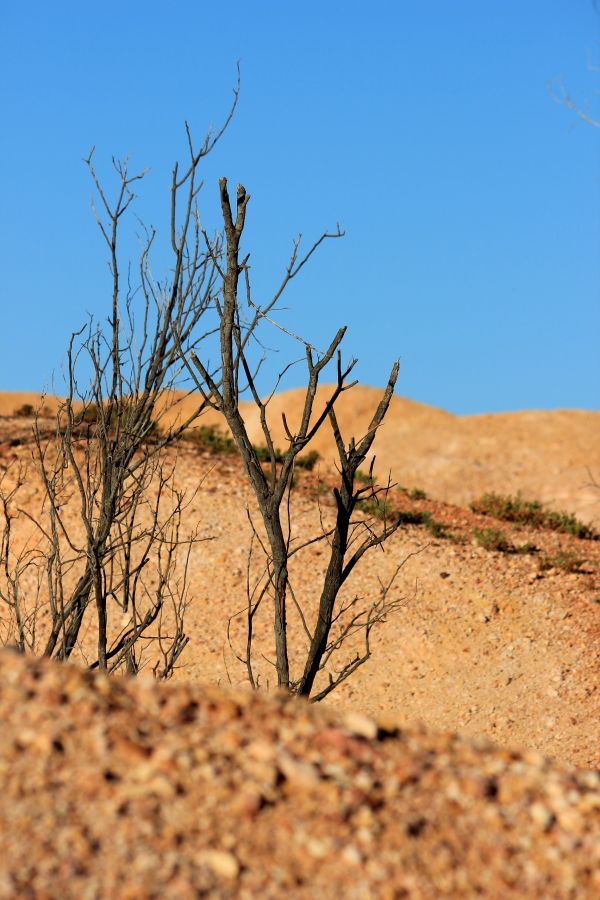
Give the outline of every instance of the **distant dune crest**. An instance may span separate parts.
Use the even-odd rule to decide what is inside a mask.
[[[381,478],[391,471],[394,480],[405,487],[418,486],[435,498],[463,505],[485,491],[523,494],[597,523],[600,519],[600,493],[591,480],[600,481],[600,413],[574,410],[532,411],[459,417],[440,409],[395,395],[384,424],[375,442],[376,470]],[[364,434],[381,393],[380,389],[358,386],[341,396],[336,410],[344,438]],[[274,396],[269,408],[269,420],[276,443],[285,449],[286,441],[282,420],[284,410],[290,429],[299,421],[303,402],[303,389],[294,389]],[[29,392],[0,393],[0,416],[10,416],[27,404],[37,408],[43,403],[50,414],[57,409],[57,397]],[[330,429],[324,428],[318,434],[310,447],[319,451],[326,463],[334,460],[335,452]],[[246,402],[241,407],[253,441],[261,444],[262,436],[257,409]],[[169,417],[184,413],[195,403],[193,396],[183,396]],[[322,408],[333,388],[324,384],[318,388],[315,410]],[[220,424],[220,417],[212,411],[206,415],[205,422]]]

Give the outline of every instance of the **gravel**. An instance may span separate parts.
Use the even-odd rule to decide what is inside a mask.
[[[346,715],[274,694],[268,696],[185,683],[158,685],[150,677],[111,679],[82,670],[3,651],[0,655],[0,823],[0,898],[291,897],[295,898],[490,897],[590,898],[600,896],[600,774],[553,764],[539,754],[500,749],[489,743],[373,719],[355,711]]]

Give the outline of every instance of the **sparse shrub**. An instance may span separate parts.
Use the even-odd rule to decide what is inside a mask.
[[[182,436],[183,439],[192,443],[199,449],[210,453],[219,454],[231,454],[237,452],[232,438],[225,434],[216,426],[205,425],[185,431]]]
[[[34,416],[35,412],[33,405],[29,403],[24,403],[19,407],[14,410],[14,416],[21,418],[29,418]]]
[[[139,412],[137,408],[137,401],[133,397],[127,398],[122,397],[100,405],[95,402],[87,402],[73,417],[73,425],[78,434],[84,433],[87,437],[97,437],[98,429],[106,429],[113,435],[119,430],[123,432],[132,430],[139,435],[142,442],[157,440],[161,435],[160,427],[156,421],[146,418],[146,425],[143,429],[137,419]]]
[[[451,539],[452,537],[446,525],[433,518],[428,511],[407,510],[397,511],[392,509],[388,501],[378,501],[374,498],[357,503],[357,508],[369,515],[381,519],[390,519],[402,525],[412,525],[423,526],[435,537],[441,539]]]
[[[390,504],[388,500],[380,500],[377,498],[369,498],[369,499],[356,502],[356,508],[365,514],[381,520],[389,520],[393,518],[397,521],[398,516],[395,516]]]
[[[556,512],[549,510],[546,513],[546,520],[545,525],[552,530],[574,536],[581,539],[594,540],[598,540],[600,535],[591,525],[584,523],[577,519],[575,515],[564,512]]]
[[[325,496],[332,493],[332,489],[330,485],[324,482],[319,480],[311,485],[309,489],[309,495],[314,499]]]
[[[598,540],[600,536],[591,525],[580,522],[573,514],[549,510],[536,500],[530,501],[524,500],[519,493],[515,497],[489,492],[470,504],[471,510],[476,513],[489,516],[506,521],[538,528],[543,528],[571,535],[583,539]]]
[[[435,537],[440,539],[451,537],[445,524],[433,518],[431,514],[427,511],[403,511],[398,514],[401,524],[407,524],[422,525]]]
[[[579,557],[573,552],[566,550],[559,550],[557,554],[553,556],[546,554],[540,557],[539,564],[540,571],[546,571],[553,568],[560,569],[568,573],[581,573],[582,567],[586,561],[584,558]]]
[[[490,528],[484,528],[482,529],[475,529],[473,533],[476,542],[485,549],[491,551],[524,555],[535,554],[539,553],[539,548],[531,542],[526,542],[520,545],[516,545],[511,542],[501,530]]]
[[[423,512],[423,523],[433,536],[440,539],[445,538],[449,538],[450,536],[446,525],[433,518],[429,512]]]
[[[253,445],[253,448],[256,454],[257,459],[262,463],[271,463],[271,454],[267,446],[263,445]],[[281,464],[284,459],[285,455],[279,448],[274,447],[273,452],[273,459],[275,463]]]
[[[298,468],[308,471],[312,471],[317,461],[321,458],[317,450],[312,450],[301,456],[296,457],[294,465]],[[258,459],[262,463],[271,463],[271,454],[268,448],[264,445],[253,445],[254,450]],[[280,464],[284,461],[286,454],[278,448],[274,446],[273,453],[273,459],[276,464]]]
[[[425,515],[423,512],[415,511],[402,511],[397,514],[400,524],[411,525],[421,525],[425,524]]]
[[[415,487],[411,489],[408,493],[409,498],[412,500],[427,500],[427,494],[424,490]]]
[[[514,552],[526,555],[531,554],[535,554],[539,553],[539,549],[536,545],[531,542],[527,542],[523,544],[514,547]]]
[[[295,467],[308,471],[312,471],[320,458],[320,454],[316,450],[312,450],[302,456],[298,456],[295,461]]]
[[[85,424],[92,425],[97,424],[100,418],[99,406],[94,402],[88,404],[74,416],[74,425],[79,426]]]
[[[514,551],[514,547],[503,532],[499,530],[491,528],[484,528],[482,529],[475,529],[473,533],[476,541],[478,545],[489,551],[503,552],[505,553]]]
[[[355,477],[358,482],[369,485],[373,483],[375,479],[370,473],[366,473],[359,469],[356,473]]]

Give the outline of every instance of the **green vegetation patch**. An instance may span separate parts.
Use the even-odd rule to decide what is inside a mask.
[[[356,481],[368,485],[373,483],[375,479],[370,474],[363,471],[359,469],[356,471],[355,476]]]
[[[25,403],[14,410],[14,416],[21,418],[29,418],[35,416],[35,410],[32,404]]]
[[[304,454],[297,456],[295,460],[295,467],[308,471],[312,471],[318,460],[321,458],[317,450],[312,450]],[[253,445],[256,454],[258,459],[261,463],[268,463],[272,462],[271,453],[267,447],[263,445]],[[275,463],[281,464],[284,460],[286,454],[278,448],[275,447],[273,451],[273,458]]]
[[[410,525],[423,526],[435,537],[441,539],[454,539],[445,524],[433,518],[428,511],[407,510],[399,511],[393,509],[389,501],[372,498],[357,502],[357,509],[366,514],[382,520],[399,522],[403,525]]]
[[[183,439],[192,443],[199,449],[210,453],[219,454],[230,454],[236,452],[236,447],[232,438],[221,431],[218,427],[205,425],[185,431],[182,436]]]
[[[380,500],[376,498],[371,498],[357,501],[356,508],[365,514],[381,520],[389,520],[396,517],[389,500]]]
[[[538,501],[530,501],[524,500],[519,493],[515,497],[489,492],[469,505],[471,510],[478,514],[490,516],[505,521],[532,527],[546,529],[574,536],[581,539],[598,540],[600,535],[593,527],[578,520],[575,515],[569,513],[550,510]]]
[[[321,457],[317,450],[312,450],[307,453],[298,456],[295,461],[295,467],[308,471],[312,471]]]
[[[237,448],[233,439],[214,425],[205,425],[188,430],[182,435],[183,439],[192,443],[199,449],[214,454],[231,454],[237,452]],[[320,457],[319,451],[313,450],[297,457],[295,461],[295,467],[309,471],[313,469]],[[271,454],[267,447],[263,445],[253,445],[258,459],[261,463],[271,463]],[[286,453],[274,447],[274,461],[280,465],[283,461]]]
[[[492,528],[474,529],[473,535],[478,545],[489,551],[520,554],[535,554],[540,551],[533,543],[529,542],[519,545],[513,544],[501,530]]]
[[[553,556],[545,554],[539,559],[539,566],[541,571],[545,571],[552,568],[560,569],[568,573],[582,574],[582,566],[586,563],[585,559],[570,551],[561,550]]]
[[[105,428],[113,433],[120,429],[126,432],[132,421],[132,417],[136,412],[135,404],[126,399],[110,406],[106,404],[104,408],[93,402],[87,403],[84,407],[74,414],[73,421],[74,427],[80,435],[87,432],[87,436],[93,436],[95,428]],[[147,420],[144,427],[144,438],[148,440],[157,439],[160,435],[160,428],[155,420]]]
[[[474,529],[474,536],[478,545],[489,551],[504,552],[512,552],[515,548],[503,532],[497,529],[490,528]]]

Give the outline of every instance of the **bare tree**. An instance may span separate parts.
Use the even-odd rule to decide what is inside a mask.
[[[312,696],[317,675],[325,668],[350,635],[361,629],[366,639],[365,649],[332,673],[328,667],[329,684],[312,697],[320,700],[359,667],[370,655],[369,634],[399,602],[388,600],[386,591],[365,613],[352,614],[353,604],[341,609],[338,602],[341,588],[363,555],[370,549],[382,546],[398,527],[398,522],[385,521],[377,531],[362,518],[352,519],[362,498],[376,499],[388,488],[377,488],[371,478],[368,486],[355,487],[355,475],[370,452],[376,433],[387,413],[398,374],[398,362],[393,365],[387,385],[366,433],[359,441],[344,442],[335,412],[337,399],[357,382],[347,381],[356,359],[343,366],[340,347],[346,329],[341,327],[324,352],[319,352],[303,339],[308,378],[299,428],[292,432],[284,415],[283,420],[289,448],[281,455],[277,453],[267,418],[268,399],[263,401],[256,386],[256,370],[249,356],[249,346],[261,321],[273,322],[271,315],[286,288],[324,241],[342,236],[339,226],[333,233],[324,232],[302,257],[298,238],[280,286],[267,304],[260,308],[252,298],[248,254],[242,257],[240,249],[250,197],[243,186],[238,184],[235,215],[232,209],[225,177],[218,182],[224,234],[212,242],[205,233],[205,241],[221,279],[220,291],[214,301],[219,323],[220,353],[218,370],[212,373],[196,352],[182,353],[204,402],[222,413],[237,446],[258,505],[266,537],[266,545],[254,531],[266,554],[266,579],[262,587],[249,591],[247,613],[247,646],[243,658],[251,685],[258,686],[252,663],[253,618],[267,594],[272,599],[275,655],[278,686],[300,696]],[[336,524],[316,538],[329,542],[329,560],[314,622],[308,626],[306,612],[294,594],[289,575],[289,558],[300,549],[291,547],[290,496],[296,459],[328,421],[332,429],[338,454],[340,482],[334,492],[336,507]],[[300,616],[308,644],[301,672],[291,673],[289,658],[288,599],[290,595]],[[240,408],[240,395],[248,390],[257,406],[269,460],[266,471],[249,436]],[[330,362],[337,366],[337,378],[329,399],[321,409],[315,410],[316,391],[323,372]],[[332,628],[343,613],[351,617],[340,633],[332,640]]]
[[[589,101],[586,101],[585,106],[581,103],[578,103],[569,93],[562,79],[558,78],[547,83],[549,93],[553,100],[561,105],[565,106],[577,115],[581,120],[595,128],[600,128],[600,117],[591,111]],[[600,70],[600,66],[593,63],[591,55],[587,67],[589,72],[597,74]],[[593,93],[600,96],[600,89],[596,88]]]
[[[336,403],[356,382],[348,380],[357,361],[342,364],[341,345],[346,329],[341,327],[324,352],[292,334],[303,345],[308,377],[300,422],[293,430],[283,416],[288,448],[282,455],[276,449],[266,412],[271,398],[261,399],[252,352],[260,325],[282,328],[273,317],[282,294],[324,241],[342,236],[340,229],[322,234],[303,256],[297,239],[281,283],[269,302],[259,307],[252,297],[249,258],[240,251],[250,195],[239,184],[234,215],[225,178],[218,183],[223,229],[211,237],[202,225],[198,205],[200,162],[214,147],[231,118],[237,102],[239,82],[225,127],[196,150],[186,124],[188,161],[181,171],[176,163],[171,182],[170,245],[173,257],[171,277],[155,281],[149,262],[156,232],[144,231],[136,289],[129,274],[123,288],[119,260],[120,222],[134,199],[133,186],[145,173],[130,175],[127,163],[114,162],[118,180],[116,199],[111,203],[93,166],[91,152],[86,160],[99,199],[97,221],[109,252],[113,297],[107,331],[92,323],[72,338],[68,356],[66,399],[57,416],[55,433],[51,439],[37,426],[34,435],[35,458],[43,481],[43,515],[31,517],[34,537],[14,550],[14,518],[29,515],[16,502],[20,479],[4,491],[3,579],[0,596],[7,610],[12,639],[22,649],[28,649],[66,660],[76,650],[89,654],[88,665],[110,671],[139,669],[141,648],[151,640],[160,650],[155,672],[168,678],[186,642],[183,626],[189,552],[198,535],[181,536],[182,519],[189,501],[176,486],[173,443],[207,406],[220,411],[230,429],[258,504],[262,529],[254,528],[254,543],[264,550],[263,576],[248,590],[246,651],[242,657],[251,685],[258,687],[253,658],[253,620],[266,597],[271,601],[277,683],[291,693],[320,700],[370,658],[370,634],[402,601],[391,597],[392,578],[363,609],[359,597],[344,599],[342,589],[366,551],[382,547],[399,526],[386,515],[373,521],[359,508],[365,500],[386,510],[390,483],[380,488],[372,476],[357,487],[356,474],[371,452],[376,433],[386,416],[398,375],[398,362],[392,367],[386,388],[363,438],[344,441],[336,414]],[[298,457],[323,427],[331,427],[338,458],[339,482],[334,491],[335,521],[302,541],[293,532],[291,499]],[[327,545],[329,560],[318,598],[296,596],[289,569],[291,558],[318,540]],[[193,414],[161,424],[161,417],[186,372],[198,390]],[[253,446],[240,410],[240,397],[248,391],[258,409],[269,462]],[[290,670],[289,600],[308,642],[300,666]],[[317,387],[329,365],[336,367],[336,381],[326,402],[317,409]],[[211,368],[203,342],[214,332],[220,349],[216,366]],[[337,663],[337,656],[357,634],[364,638],[363,649]],[[40,634],[38,608],[49,610],[49,621]],[[29,603],[23,603],[23,584],[30,586]],[[208,312],[216,324],[202,330]],[[92,653],[87,640],[90,630],[96,642]],[[319,676],[327,674],[328,683],[315,685]],[[141,309],[136,320],[136,304],[141,296]]]
[[[595,128],[600,128],[600,119],[591,114],[588,109],[577,103],[569,94],[564,84],[560,79],[555,82],[549,84],[548,89],[553,100],[561,105],[565,106],[577,115],[581,120]]]
[[[144,228],[136,284],[129,269],[125,280],[121,274],[120,241],[122,219],[134,200],[133,188],[146,172],[131,174],[127,162],[113,161],[117,179],[116,198],[111,201],[95,170],[92,150],[85,161],[97,194],[96,219],[108,251],[112,293],[108,327],[92,322],[71,337],[67,360],[67,392],[57,414],[53,436],[44,431],[37,418],[33,433],[34,457],[42,483],[42,504],[35,516],[17,503],[24,478],[21,472],[2,492],[3,531],[0,599],[4,604],[4,641],[12,641],[21,649],[67,660],[77,647],[84,654],[82,638],[92,627],[96,644],[88,665],[110,671],[126,668],[133,673],[140,665],[140,650],[151,640],[158,649],[155,672],[163,678],[170,675],[187,642],[183,624],[187,592],[187,561],[198,534],[183,534],[183,516],[191,501],[177,486],[172,444],[202,413],[207,403],[200,397],[189,416],[177,415],[175,388],[181,383],[181,347],[190,352],[202,342],[201,320],[216,298],[218,268],[205,246],[198,215],[198,167],[222,135],[236,108],[240,80],[224,127],[215,135],[209,133],[182,173],[176,164],[172,176],[169,238],[172,257],[171,274],[161,281],[154,280],[150,262],[156,231]],[[24,544],[15,544],[15,523],[29,518],[33,531]],[[40,610],[44,612],[45,628],[40,628]]]

